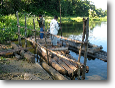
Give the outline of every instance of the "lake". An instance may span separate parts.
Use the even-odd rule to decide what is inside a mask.
[[[107,22],[98,22],[94,23],[88,23],[90,24],[89,27],[89,42],[96,45],[100,46],[100,44],[103,48],[103,50],[107,52]],[[96,58],[94,59],[90,59],[92,58],[88,59],[87,57],[87,66],[89,66],[89,71],[90,72],[86,73],[86,79],[84,80],[107,80],[107,62],[102,61]],[[63,36],[73,39],[78,40],[82,40],[83,24],[84,23],[77,23],[73,22],[75,23],[68,23],[62,24]],[[77,54],[74,52],[70,51],[70,53],[74,58],[78,59],[78,54]],[[81,58],[81,62],[83,63],[84,59],[83,55]],[[59,30],[59,36],[61,32]],[[76,79],[77,81],[77,78]]]

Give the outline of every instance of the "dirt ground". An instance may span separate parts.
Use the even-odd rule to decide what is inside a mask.
[[[49,74],[40,66],[40,64],[33,63],[35,64],[31,63],[26,62],[28,61],[22,60],[18,60],[15,58],[6,58],[0,57],[0,80],[25,80],[25,74],[29,74],[28,73],[32,75],[37,78],[40,78],[42,80],[53,80]],[[33,79],[28,79],[31,80]]]

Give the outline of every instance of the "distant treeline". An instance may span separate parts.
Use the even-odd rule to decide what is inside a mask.
[[[60,1],[61,5],[61,12],[62,16],[87,16],[92,15],[92,17],[96,16],[100,17],[98,16],[107,16],[107,11],[103,11],[102,9],[97,9],[94,7],[96,6],[90,3],[91,1],[86,0],[1,0],[0,5],[0,14],[5,15],[17,13],[15,12],[17,11],[25,13],[29,13],[37,15],[40,14],[44,14],[50,16],[59,15],[60,13],[60,8],[59,1]]]

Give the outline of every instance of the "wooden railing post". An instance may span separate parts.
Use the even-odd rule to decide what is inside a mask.
[[[47,35],[45,30],[44,29],[45,34],[44,32],[45,36],[45,43],[47,56],[47,64],[49,64],[49,60],[47,47]],[[48,30],[48,25],[47,28]]]
[[[82,78],[84,81],[85,77],[86,67],[87,58],[87,54],[88,44],[89,30],[89,18],[87,18],[86,25],[86,36],[85,43],[86,41],[85,46],[84,61],[84,65],[82,74]]]
[[[26,15],[25,17],[25,36],[27,39],[27,31],[26,20]],[[27,48],[27,40],[25,38],[25,48]]]
[[[21,46],[22,45],[21,42],[20,32],[19,21],[18,10],[16,13],[17,17],[17,21],[18,33],[19,33],[18,38],[18,44]]]
[[[79,52],[78,62],[80,62],[81,54],[82,49],[84,40],[85,39],[86,29],[86,21],[84,17],[83,19],[83,31],[82,42],[80,47]],[[78,64],[78,79],[80,79],[80,68]],[[86,52],[85,51],[85,53],[86,53]],[[84,73],[83,74],[84,76]]]
[[[34,32],[35,41],[37,44],[36,36],[35,23],[34,18],[33,20]],[[35,53],[37,53],[37,63],[38,61],[38,48],[35,43]]]
[[[81,54],[82,49],[85,36],[85,29],[86,31],[85,23],[85,19],[83,17],[83,32],[82,41],[79,52],[78,62],[80,62]]]

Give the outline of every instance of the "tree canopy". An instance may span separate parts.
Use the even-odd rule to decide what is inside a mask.
[[[17,12],[15,11],[30,13],[37,15],[39,14],[43,14],[51,16],[58,15],[60,14],[60,8],[59,1],[60,1],[61,5],[61,12],[62,16],[87,16],[91,15],[92,17],[97,16],[107,16],[107,11],[103,11],[102,9],[97,9],[96,10],[95,5],[89,3],[91,2],[87,0],[5,0],[1,0],[0,7],[0,14],[6,15],[11,14],[13,14]]]

